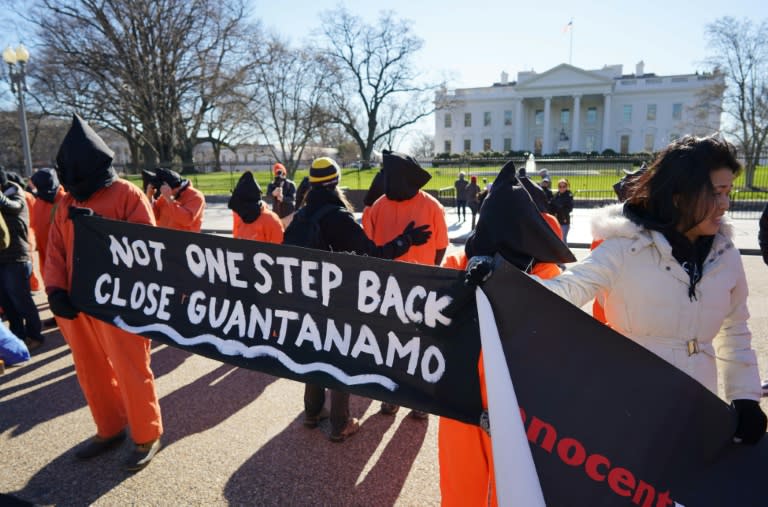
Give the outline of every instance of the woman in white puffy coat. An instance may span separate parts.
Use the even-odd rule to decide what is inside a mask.
[[[735,438],[746,443],[756,443],[766,431],[766,417],[759,406],[761,392],[758,368],[748,326],[747,285],[741,258],[731,239],[731,228],[724,220],[734,179],[740,170],[732,145],[717,137],[698,138],[687,136],[667,146],[644,175],[635,182],[626,203],[606,207],[593,220],[593,236],[603,241],[589,256],[554,279],[538,281],[578,307],[597,297],[603,304],[608,325],[679,368],[717,394],[717,366],[722,370],[726,397],[739,415]]]

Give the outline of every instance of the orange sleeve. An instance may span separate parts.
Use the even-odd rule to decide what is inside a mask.
[[[561,226],[556,217],[548,213],[542,212],[541,214],[545,220],[552,230],[556,233],[558,237],[562,240],[563,236]]]
[[[278,244],[282,244],[284,236],[284,230],[283,223],[275,213],[271,212],[267,215],[270,219],[265,224],[265,234],[267,242]]]
[[[432,224],[432,231],[433,229],[432,240],[434,241],[436,250],[442,250],[447,248],[449,244],[449,240],[444,207],[437,202],[437,206],[435,208]]]
[[[242,222],[242,220],[239,215],[235,212],[233,210],[232,215],[233,220],[232,229],[232,236],[235,238],[239,238],[239,230],[241,226]]]
[[[205,205],[205,199],[203,194],[198,190],[190,186],[183,191],[178,199],[169,202],[163,197],[159,198],[156,204],[161,204],[161,216],[166,214],[167,218],[164,216],[158,221],[164,226],[168,226],[181,230],[185,230],[195,232],[200,232]]]
[[[68,290],[69,286],[67,274],[67,263],[66,246],[68,242],[65,228],[68,219],[66,210],[73,203],[69,197],[61,200],[61,204],[55,212],[51,226],[49,230],[47,250],[46,251],[46,260],[43,271],[44,285],[45,283],[47,293],[52,292],[55,288]]]

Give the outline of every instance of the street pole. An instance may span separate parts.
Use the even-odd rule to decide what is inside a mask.
[[[8,66],[8,74],[12,92],[17,94],[19,119],[21,130],[22,152],[23,150],[25,169],[24,176],[28,178],[32,175],[32,159],[28,135],[28,131],[24,98],[24,92],[27,91],[25,77],[25,66],[29,59],[29,53],[22,43],[15,49],[9,47],[4,50],[2,54],[3,59]]]
[[[29,140],[25,106],[22,86],[17,86],[18,92],[18,104],[19,102],[18,110],[21,129],[21,134],[22,146],[25,162],[25,172],[24,176],[28,178],[32,176],[32,160]]]

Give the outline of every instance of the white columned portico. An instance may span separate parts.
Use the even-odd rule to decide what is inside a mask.
[[[542,154],[551,153],[552,149],[550,143],[550,125],[551,103],[551,97],[544,97],[544,118],[542,148]]]
[[[525,150],[523,137],[524,129],[524,118],[523,109],[524,107],[522,98],[516,100],[515,123],[515,150]]]
[[[610,133],[611,127],[610,123],[611,111],[611,94],[604,94],[604,104],[603,127],[602,146],[602,150],[612,147],[610,145]]]
[[[573,99],[574,103],[573,110],[573,125],[571,135],[571,151],[580,151],[580,144],[579,140],[580,136],[580,119],[581,95],[574,95]]]

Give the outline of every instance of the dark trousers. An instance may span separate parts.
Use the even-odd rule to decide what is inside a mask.
[[[330,390],[331,401],[330,408],[330,420],[332,432],[338,434],[344,429],[349,418],[349,393],[334,390]],[[304,403],[306,415],[311,416],[318,415],[324,406],[325,398],[325,388],[320,386],[309,384],[305,384]]]
[[[41,332],[41,323],[37,307],[32,297],[29,279],[33,265],[29,262],[10,263],[0,264],[0,305],[3,309],[12,333],[22,340],[29,338],[41,341],[44,339]]]
[[[457,200],[456,202],[457,212],[457,216],[461,217],[466,218],[466,209],[467,201],[465,200]]]

